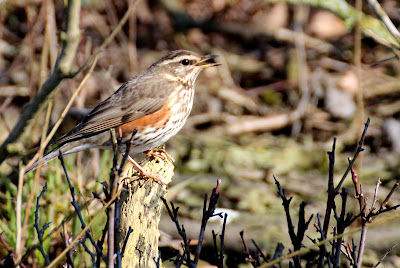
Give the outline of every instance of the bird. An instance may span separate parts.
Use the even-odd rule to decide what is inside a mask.
[[[56,141],[57,147],[45,154],[42,159],[42,165],[59,156],[60,150],[63,155],[74,153],[91,148],[99,148],[112,150],[112,135],[110,130],[114,129],[120,140],[120,149],[130,140],[132,133],[136,132],[132,138],[132,148],[130,152],[134,154],[145,152],[162,145],[179,131],[184,125],[191,111],[193,105],[195,80],[203,69],[220,65],[214,60],[219,55],[207,55],[203,56],[195,52],[184,50],[174,50],[166,54],[144,71],[138,74],[122,85],[109,97],[100,103],[76,126]],[[131,161],[139,170],[142,176],[153,177],[141,168],[130,156]],[[38,159],[30,165],[28,164],[25,175],[38,167]]]

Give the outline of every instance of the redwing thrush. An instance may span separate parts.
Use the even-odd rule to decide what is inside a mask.
[[[129,140],[133,131],[137,128],[137,132],[133,138],[131,153],[138,153],[146,151],[163,144],[182,128],[192,108],[194,93],[194,82],[202,69],[219,65],[212,60],[218,55],[210,55],[202,56],[194,52],[182,50],[177,50],[168,53],[143,72],[137,75],[123,85],[108,98],[95,107],[78,125],[55,142],[59,146],[43,156],[42,163],[46,163],[58,156],[60,149],[63,154],[70,154],[90,148],[97,148],[112,149],[110,129],[114,128],[117,134],[121,136],[123,145]],[[27,173],[37,168],[39,162],[35,161],[26,171]]]

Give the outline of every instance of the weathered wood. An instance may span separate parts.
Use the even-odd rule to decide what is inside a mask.
[[[120,197],[120,223],[117,229],[117,245],[119,252],[122,248],[130,226],[134,231],[130,234],[122,260],[122,267],[156,267],[155,259],[158,260],[158,248],[159,232],[158,228],[163,204],[160,198],[164,196],[167,192],[167,185],[172,179],[174,166],[172,160],[167,157],[161,159],[150,157],[140,164],[147,171],[160,175],[163,185],[156,182],[152,179],[143,179],[136,170],[131,168],[126,172],[127,177],[122,184],[124,188]]]

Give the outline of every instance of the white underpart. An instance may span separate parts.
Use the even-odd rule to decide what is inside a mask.
[[[194,90],[189,90],[185,88],[179,91],[175,91],[171,97],[172,99],[172,103],[182,103],[176,101],[176,98],[181,99],[188,99],[189,101],[183,105],[175,104],[171,109],[173,116],[171,116],[163,129],[159,129],[155,127],[149,127],[144,131],[136,134],[134,138],[131,152],[135,153],[139,153],[148,150],[152,149],[163,144],[172,137],[178,133],[185,123],[189,114],[190,114],[193,104],[194,94]],[[194,76],[198,74],[193,73]],[[188,97],[185,95],[190,94]],[[156,138],[156,141],[152,140]],[[144,143],[143,141],[149,141]]]

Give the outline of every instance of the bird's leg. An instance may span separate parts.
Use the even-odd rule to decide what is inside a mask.
[[[146,177],[152,179],[156,182],[162,185],[165,185],[165,183],[163,183],[159,174],[154,174],[156,173],[149,172],[143,169],[143,167],[138,164],[133,158],[128,155],[128,161],[138,169],[142,177]]]
[[[156,148],[142,152],[145,153],[147,157],[152,156],[155,158],[157,158],[163,161],[168,160],[173,163],[176,160],[166,152],[165,147],[164,145],[163,145]]]

